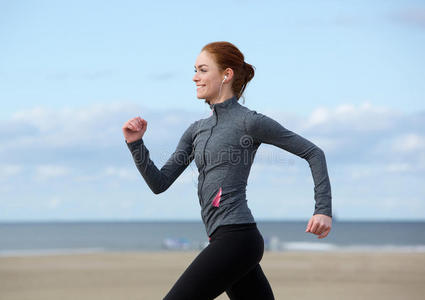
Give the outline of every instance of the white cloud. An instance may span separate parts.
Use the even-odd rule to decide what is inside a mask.
[[[27,124],[37,129],[38,134],[23,135],[12,141],[8,145],[20,147],[30,145],[33,147],[42,147],[47,144],[50,147],[73,146],[95,144],[100,145],[110,144],[114,132],[116,135],[120,134],[122,125],[116,117],[130,112],[127,111],[135,106],[126,106],[122,104],[117,103],[104,105],[97,104],[87,108],[79,109],[64,108],[60,110],[56,110],[38,107],[15,113],[11,119],[11,123],[22,123]]]
[[[144,111],[143,117],[148,120],[149,125],[144,140],[158,169],[169,157],[187,126],[198,117],[193,113],[175,110],[149,110],[130,103],[114,103],[112,104],[97,104],[84,108],[75,109],[67,108],[56,110],[39,107],[15,113],[11,119],[0,125],[0,127],[9,128],[11,122],[23,126],[14,136],[5,142],[7,153],[18,158],[30,158],[27,148],[31,147],[33,163],[37,163],[36,158],[46,155],[52,160],[72,159],[80,163],[80,168],[85,168],[84,164],[93,165],[98,156],[100,165],[96,169],[104,168],[104,174],[92,172],[81,172],[75,180],[82,181],[94,181],[106,175],[126,179],[134,178],[135,173],[122,167],[119,163],[113,167],[106,165],[102,155],[116,156],[120,153],[127,152],[124,163],[128,163],[129,153],[125,148],[121,127],[126,120],[137,115],[139,111]],[[425,160],[419,156],[403,157],[406,161],[401,161],[397,154],[423,151],[425,143],[423,136],[416,133],[425,121],[425,114],[408,115],[366,102],[360,105],[344,104],[333,108],[319,107],[306,118],[277,111],[267,113],[287,128],[310,140],[324,150],[328,158],[340,163],[363,163],[377,160],[386,164],[396,164],[400,166],[391,168],[392,171],[401,170],[400,163],[417,164],[419,160]],[[295,158],[289,153],[270,145],[263,144],[257,154],[255,162],[279,163],[290,164]],[[35,130],[20,130],[23,128],[35,128]],[[6,129],[0,132],[8,133]]]
[[[78,183],[87,183],[91,182],[104,183],[106,178],[113,179],[113,182],[116,182],[116,179],[125,181],[130,180],[137,180],[139,176],[141,176],[135,166],[130,168],[128,167],[106,166],[99,170],[100,171],[95,171],[82,169],[83,174],[74,175],[73,179]]]
[[[369,102],[365,102],[357,106],[350,104],[343,104],[333,108],[319,107],[313,111],[303,127],[304,130],[312,129],[316,131],[326,130],[328,132],[341,132],[341,130],[354,131],[369,131],[390,129],[394,124],[395,121],[402,117],[400,113],[385,107],[374,106]]]
[[[401,136],[398,136],[394,138],[392,146],[393,150],[399,152],[413,152],[425,151],[425,136],[413,133],[408,133]]]
[[[380,181],[385,181],[387,175],[398,175],[403,176],[410,172],[420,172],[424,170],[424,165],[418,164],[414,164],[404,161],[399,162],[392,162],[388,163],[384,162],[379,162],[367,164],[358,163],[356,164],[352,163],[348,164],[348,163],[343,166],[343,171],[347,176],[347,178],[351,178],[355,180],[364,180],[362,179],[373,180],[379,178]]]
[[[378,171],[373,166],[367,165],[352,165],[346,167],[346,175],[355,180],[360,179],[366,178],[368,177],[375,176],[375,172]]]
[[[107,147],[117,145],[121,146],[124,141],[122,126],[127,120],[136,116],[140,116],[148,121],[148,130],[144,135],[151,140],[157,142],[165,139],[174,141],[177,137],[176,132],[182,134],[191,121],[197,118],[191,113],[177,110],[163,111],[153,111],[132,103],[120,102],[119,103],[97,104],[82,108],[71,108],[53,109],[42,107],[35,107],[14,113],[11,118],[5,122],[0,123],[0,135],[6,135],[11,129],[18,132],[7,139],[3,139],[0,149],[5,152],[28,146],[39,149],[46,148],[93,147]]]
[[[5,179],[19,174],[22,172],[23,168],[21,165],[13,164],[2,164],[4,165],[0,165],[0,179]]]
[[[38,181],[43,181],[48,180],[54,178],[61,177],[69,174],[71,170],[67,167],[59,165],[46,164],[44,165],[40,165],[36,166],[35,175],[35,179]]]
[[[329,121],[331,117],[331,114],[329,110],[323,107],[319,107],[313,111],[308,121],[308,126],[314,126],[316,125],[325,123]]]
[[[391,163],[385,167],[385,170],[389,172],[393,172],[398,173],[411,171],[414,168],[408,163]]]
[[[104,175],[113,177],[117,177],[121,179],[132,179],[132,180],[136,179],[136,172],[132,169],[126,168],[122,168],[111,166],[109,166],[105,168],[103,172]]]
[[[138,193],[139,186],[127,182],[142,179],[124,142],[121,130],[123,123],[140,112],[149,124],[144,140],[157,167],[161,168],[174,150],[181,135],[190,123],[204,117],[191,112],[171,110],[150,110],[129,103],[99,104],[77,109],[66,108],[57,110],[38,107],[16,113],[11,119],[0,121],[0,153],[7,163],[0,164],[0,179],[13,178],[11,185],[1,184],[0,189],[8,197],[28,198],[13,182],[22,182],[32,175],[36,182],[28,181],[27,189],[43,193],[37,182],[51,180],[51,189],[63,189],[54,178],[65,179],[72,191],[94,191],[90,198],[96,198],[100,190],[112,191],[109,197],[114,197],[113,193],[125,189],[129,194]],[[289,129],[310,140],[325,151],[336,206],[340,203],[347,203],[353,199],[364,199],[364,204],[372,203],[378,209],[382,200],[382,206],[390,207],[386,213],[396,215],[401,211],[406,211],[403,207],[387,205],[384,185],[392,188],[391,195],[401,203],[406,194],[418,198],[423,192],[417,183],[423,181],[425,166],[425,137],[422,133],[425,122],[425,112],[408,114],[373,105],[367,102],[360,105],[345,104],[334,108],[319,107],[307,117],[288,114],[283,111],[274,111],[265,113]],[[263,144],[258,151],[249,178],[249,190],[252,195],[261,194],[267,185],[269,191],[276,191],[283,185],[293,185],[295,189],[285,190],[287,199],[304,199],[295,191],[300,185],[312,183],[307,163],[290,153],[271,145]],[[198,173],[194,161],[177,180],[175,185],[196,190]],[[47,199],[47,207],[54,208],[60,206],[62,199],[48,195],[37,195],[39,199]],[[107,197],[100,197],[99,205],[109,209]],[[120,202],[118,206],[125,209],[137,204]],[[76,205],[83,206],[87,198],[76,199]],[[347,214],[355,215],[347,206]],[[344,212],[339,210],[341,217]]]

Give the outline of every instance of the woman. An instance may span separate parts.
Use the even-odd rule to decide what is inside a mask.
[[[211,116],[194,122],[187,128],[180,140],[175,151],[159,171],[149,157],[149,152],[144,143],[142,138],[147,128],[147,121],[139,117],[128,120],[122,128],[126,142],[139,171],[148,185],[155,194],[164,192],[194,159],[199,171],[198,184],[198,194],[202,217],[210,243],[198,255],[179,278],[164,299],[169,300],[194,300],[213,299],[225,291],[231,299],[275,299],[271,287],[260,265],[264,250],[264,240],[248,207],[245,192],[249,173],[256,152],[261,143],[272,144],[307,160],[310,166],[315,186],[315,209],[305,231],[315,234],[320,238],[326,237],[331,229],[331,190],[325,157],[323,151],[311,142],[287,129],[273,119],[249,109],[238,102],[248,83],[254,76],[254,67],[244,61],[244,55],[233,44],[226,42],[215,42],[205,45],[196,60],[194,80],[197,87],[197,98],[205,100],[212,110]]]

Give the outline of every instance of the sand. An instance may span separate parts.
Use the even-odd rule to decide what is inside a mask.
[[[0,300],[7,300],[45,300],[124,299],[129,300],[133,299],[144,300],[162,299],[179,276],[199,252],[128,252],[122,253],[82,254],[18,257],[0,257]],[[340,300],[363,299],[425,299],[425,253],[382,253],[374,252],[368,253],[326,252],[265,252],[262,260],[261,265],[272,286],[276,299],[336,299]],[[228,299],[225,293],[215,299]]]

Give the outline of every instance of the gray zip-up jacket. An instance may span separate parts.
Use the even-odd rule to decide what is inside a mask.
[[[246,201],[246,188],[248,176],[257,150],[261,143],[272,144],[298,156],[304,159],[309,163],[314,183],[315,214],[324,214],[332,217],[331,200],[331,189],[324,152],[310,141],[285,128],[279,123],[267,116],[247,108],[239,103],[236,96],[219,103],[210,105],[212,112],[211,116],[194,122],[188,127],[180,139],[175,151],[159,171],[149,156],[149,152],[144,143],[142,138],[127,144],[139,171],[150,188],[156,194],[163,192],[171,185],[194,159],[199,172],[198,183],[198,196],[201,209],[201,215],[209,237],[219,225],[230,224],[251,223],[255,221]]]

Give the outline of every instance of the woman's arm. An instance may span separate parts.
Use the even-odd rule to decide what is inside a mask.
[[[174,152],[160,170],[156,167],[154,163],[150,158],[149,151],[146,147],[142,138],[132,142],[126,143],[132,155],[137,168],[152,191],[156,194],[161,193],[168,189],[171,185],[186,168],[190,164],[194,157],[194,153],[192,144],[192,131],[194,123],[192,123],[186,130],[182,136]]]
[[[314,191],[315,207],[313,215],[322,214],[332,217],[331,189],[324,152],[317,146],[308,140],[284,127],[272,118],[252,110],[245,115],[245,127],[247,134],[251,136],[256,141],[260,143],[272,144],[298,156],[306,160],[310,167],[314,183]]]

